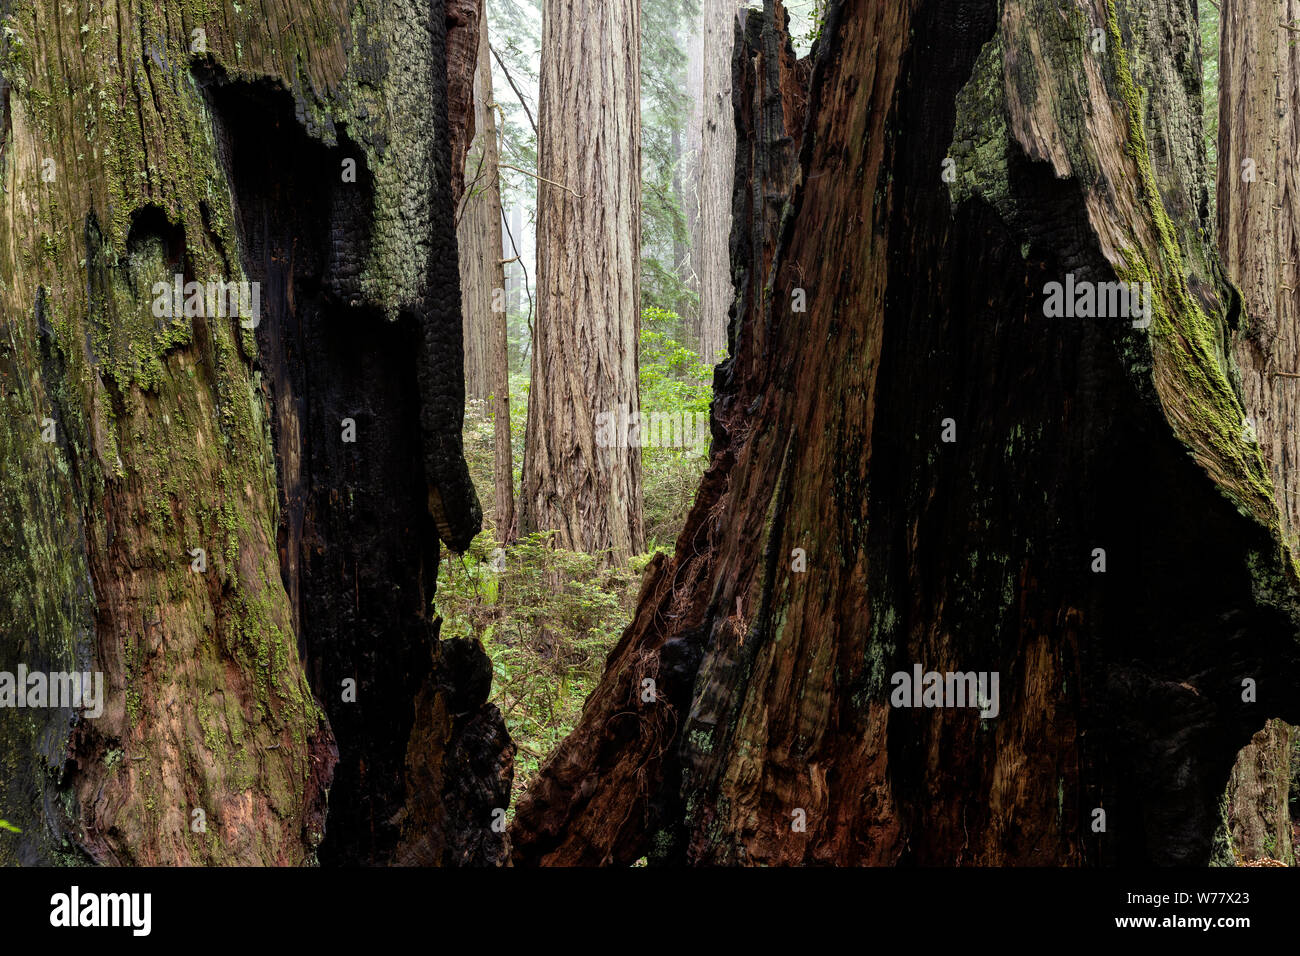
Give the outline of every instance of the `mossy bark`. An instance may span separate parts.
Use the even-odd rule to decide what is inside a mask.
[[[145,7],[79,11],[61,3],[5,3],[0,136],[0,442],[4,504],[0,521],[0,668],[103,671],[107,698],[103,716],[30,709],[0,711],[0,813],[24,829],[20,838],[0,840],[0,861],[47,862],[302,864],[313,860],[326,828],[326,798],[338,753],[321,701],[339,700],[339,662],[311,683],[300,654],[327,656],[301,626],[300,573],[292,551],[283,464],[299,454],[284,442],[296,407],[269,399],[262,385],[292,376],[261,348],[311,292],[302,277],[323,265],[291,259],[294,250],[326,237],[293,234],[288,250],[260,244],[244,214],[264,198],[241,190],[231,165],[248,152],[225,107],[251,108],[239,115],[264,142],[300,149],[276,174],[333,183],[340,239],[323,281],[383,338],[409,328],[419,514],[453,546],[463,547],[477,530],[478,510],[460,452],[460,337],[449,175],[444,14],[441,0],[405,0],[383,5],[277,0],[255,8],[207,0],[173,0]],[[155,318],[153,285],[177,274],[188,280],[260,280],[265,310],[261,323],[211,314]],[[296,230],[318,206],[272,209]],[[435,632],[426,625],[418,641],[427,667]],[[312,546],[331,556],[339,542],[326,537]],[[55,441],[42,441],[42,420],[53,420]],[[350,183],[341,167],[346,159],[359,171]]]
[[[1234,861],[1278,860],[1289,866],[1295,866],[1295,853],[1289,804],[1292,773],[1291,762],[1294,728],[1280,720],[1270,720],[1241,751],[1234,765],[1227,790],[1228,811],[1227,821]]]

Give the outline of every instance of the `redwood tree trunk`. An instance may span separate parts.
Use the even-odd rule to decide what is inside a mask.
[[[60,709],[0,710],[0,814],[24,831],[0,843],[0,862],[298,863],[393,861],[399,844],[428,862],[496,862],[505,846],[489,824],[509,792],[511,747],[496,709],[487,705],[481,648],[439,640],[430,609],[439,539],[463,549],[479,527],[479,510],[459,448],[463,392],[447,101],[446,21],[442,0],[369,8],[272,0],[254,18],[227,10],[202,21],[185,3],[106,9],[85,21],[49,4],[28,5],[7,22],[0,115],[0,457],[1,461],[0,667],[103,672],[103,715]],[[255,281],[260,308],[245,319],[213,312],[157,318],[154,282]]]
[[[639,413],[638,376],[640,245],[639,4],[634,0],[546,0],[543,6],[539,125],[537,302],[520,511],[520,532],[555,530],[560,547],[591,552],[608,551],[613,561],[622,561],[644,549],[640,450],[623,423]]]
[[[810,86],[807,125],[770,267],[743,242],[744,267],[768,287],[737,316],[734,356],[718,370],[713,457],[674,555],[649,569],[636,614],[580,721],[522,800],[511,833],[516,863],[631,862],[642,856],[687,863],[977,864],[1203,863],[1222,853],[1222,796],[1233,759],[1267,717],[1300,715],[1296,572],[1283,543],[1268,467],[1247,435],[1228,340],[1241,308],[1221,275],[1207,217],[1196,24],[1187,4],[1027,0],[832,1]],[[1149,281],[1154,319],[1146,329],[1126,318],[1047,318],[1048,282]],[[971,706],[906,708],[893,689],[922,671],[997,673],[996,712]],[[750,45],[739,65],[770,77],[771,44]]]
[[[460,279],[462,294],[465,394],[468,399],[486,401],[491,393],[492,289],[501,288],[504,280],[496,281],[498,255],[489,244],[492,224],[489,197],[484,193],[490,176],[495,176],[495,165],[488,169],[481,144],[484,119],[480,96],[481,33],[486,23],[481,0],[452,0],[448,9],[448,90],[449,118],[464,117],[459,124],[453,118],[451,134],[451,157]]]
[[[1225,0],[1220,11],[1220,66],[1217,199],[1219,248],[1228,274],[1240,287],[1247,321],[1234,341],[1246,410],[1270,470],[1286,543],[1294,553],[1300,553],[1300,340],[1300,173],[1300,55],[1293,32],[1278,25],[1300,24],[1300,3],[1295,0]],[[1294,863],[1287,795],[1292,733],[1288,726],[1276,720],[1258,734],[1240,756],[1229,789],[1229,821],[1235,852],[1244,859],[1274,858]]]
[[[1292,780],[1291,753],[1294,739],[1292,727],[1280,720],[1270,720],[1241,751],[1233,768],[1228,787],[1228,824],[1234,853],[1238,859],[1253,861],[1264,859],[1278,860],[1291,866],[1295,865],[1295,853],[1288,805]]]
[[[699,284],[699,353],[707,365],[716,363],[727,348],[726,327],[734,296],[731,281],[728,238],[731,230],[731,201],[736,149],[736,131],[733,119],[731,81],[731,52],[735,44],[736,0],[702,0],[699,17],[701,36],[701,113],[696,196],[698,204],[698,246],[695,258]]]
[[[476,137],[464,163],[468,186],[462,202],[458,238],[465,321],[466,395],[472,398],[491,398],[494,423],[494,522],[498,543],[510,540],[514,523],[513,463],[511,446],[506,283],[502,251],[503,237],[498,150],[487,17],[480,24],[473,102]]]

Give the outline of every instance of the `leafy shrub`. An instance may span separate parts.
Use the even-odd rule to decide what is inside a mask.
[[[695,352],[655,328],[671,324],[675,316],[662,310],[648,309],[643,313],[640,356],[640,402],[643,413],[693,416],[700,426],[702,444],[686,449],[651,447],[642,450],[643,509],[647,546],[651,550],[672,548],[683,526],[707,461],[708,441],[707,423],[712,396],[711,378],[713,370]]]

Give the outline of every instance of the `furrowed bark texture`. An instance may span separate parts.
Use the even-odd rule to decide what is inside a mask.
[[[504,407],[508,419],[508,378],[498,382],[497,352],[507,344],[497,340],[506,334],[506,281],[502,259],[503,237],[496,128],[486,17],[480,33],[473,96],[474,140],[464,162],[464,177],[469,185],[459,204],[457,229],[465,323],[465,373],[467,398],[486,401],[491,396],[497,396],[492,412],[499,417]],[[494,522],[500,529],[503,515],[508,528],[513,516],[513,496],[508,494],[510,502],[504,510],[498,494]],[[508,458],[508,422],[497,421],[506,425],[506,462]]]
[[[1270,469],[1286,542],[1294,554],[1300,549],[1300,400],[1300,212],[1300,118],[1300,52],[1293,31],[1282,26],[1300,24],[1300,3],[1295,0],[1227,0],[1220,11],[1220,65],[1217,200],[1219,249],[1227,272],[1240,288],[1246,319],[1234,341],[1246,412]],[[1240,857],[1253,860],[1268,856],[1292,862],[1291,821],[1283,784],[1279,801],[1277,777],[1290,778],[1291,728],[1272,721],[1240,755],[1228,794],[1233,847]],[[1269,780],[1256,776],[1267,768]]]
[[[1228,819],[1233,850],[1240,860],[1276,859],[1292,867],[1296,864],[1289,805],[1291,782],[1291,753],[1293,746],[1293,728],[1281,720],[1270,720],[1240,753],[1232,771],[1228,788]]]
[[[688,289],[698,297],[700,293],[700,255],[702,247],[699,207],[699,184],[703,110],[702,91],[703,51],[702,9],[696,16],[693,29],[687,42],[686,89],[687,97],[692,105],[685,132],[684,204],[683,209],[689,238],[688,263],[686,283]],[[695,307],[689,314],[689,324],[698,347],[699,329],[698,300]]]
[[[1222,795],[1236,753],[1271,715],[1294,718],[1300,698],[1295,571],[1282,539],[1267,466],[1246,434],[1228,339],[1239,309],[1209,244],[1195,19],[1185,4],[1033,0],[849,0],[831,5],[812,75],[800,157],[763,296],[750,296],[734,327],[735,355],[718,370],[713,457],[674,556],[650,566],[637,613],[578,724],[522,800],[511,833],[516,863],[671,861],[694,863],[981,864],[1205,863],[1225,851]],[[1077,282],[1150,281],[1153,320],[1147,329],[1119,317],[1047,319],[1044,286],[1073,273]],[[997,709],[893,706],[893,674],[924,670],[998,673]],[[657,700],[641,704],[642,677],[656,677]],[[1258,704],[1242,700],[1245,679],[1258,682]]]
[[[495,190],[496,166],[487,166],[482,137],[488,107],[480,100],[483,36],[479,28],[487,19],[479,19],[475,10],[473,44],[468,53],[467,72],[473,83],[463,93],[468,129],[458,152],[453,138],[452,165],[457,182],[454,195],[457,205],[457,238],[464,321],[464,365],[466,398],[485,401],[491,393],[491,312],[493,289],[504,287],[504,279],[497,280],[500,240],[499,197],[497,218],[493,220],[487,190]],[[451,76],[452,37],[449,33],[449,81]],[[497,242],[492,246],[490,231],[495,223]]]
[[[457,232],[465,334],[464,339],[466,398],[490,401],[494,422],[494,509],[492,517],[498,542],[510,541],[514,524],[513,468],[509,414],[507,301],[498,154],[487,18],[480,20],[479,44],[474,74],[473,104],[474,138],[464,160],[463,178],[469,182],[459,202]]]
[[[728,317],[734,298],[728,256],[728,238],[731,228],[731,200],[737,139],[733,120],[731,78],[731,60],[738,7],[735,0],[701,0],[699,20],[701,35],[701,112],[696,197],[698,204],[698,248],[695,261],[699,284],[699,354],[708,365],[717,362],[725,350]]]
[[[477,530],[480,514],[460,451],[463,387],[446,94],[445,11],[440,0],[407,0],[378,9],[276,1],[256,11],[175,3],[82,17],[56,4],[6,4],[4,75],[11,87],[0,136],[0,279],[3,520],[0,524],[0,668],[103,671],[106,703],[102,717],[33,708],[0,712],[0,813],[25,831],[0,845],[2,862],[301,863],[324,859],[375,863],[391,859],[400,836],[430,839],[440,860],[490,862],[504,847],[488,830],[510,745],[478,679],[483,661],[440,644],[427,610],[437,572],[437,538],[462,549]],[[260,312],[247,322],[212,310],[158,317],[154,282],[257,281]],[[433,819],[408,792],[418,775],[442,773],[444,819]],[[341,702],[344,678],[357,681],[356,703]],[[42,418],[54,420],[56,441],[41,441]],[[191,570],[202,547],[206,571]]]
[[[636,618],[613,653],[600,685],[590,699],[578,732],[563,743],[535,785],[524,796],[511,831],[516,863],[596,863],[633,861],[647,847],[645,826],[664,826],[656,841],[665,852],[671,839],[680,842],[680,763],[674,750],[691,703],[691,687],[699,662],[700,629],[708,611],[716,517],[728,507],[723,495],[735,448],[722,421],[744,417],[763,386],[767,371],[762,362],[771,330],[764,324],[732,324],[732,333],[750,338],[715,372],[714,455],[672,559],[653,558],[643,579]],[[780,213],[789,199],[797,162],[807,71],[795,62],[786,34],[777,27],[777,6],[760,17],[751,13],[745,21],[733,61],[734,121],[741,134],[734,208],[745,213],[735,219],[732,243],[741,302],[763,302],[766,269],[778,245]],[[640,702],[645,679],[656,680],[657,702],[645,710]],[[664,638],[658,646],[637,647],[638,635],[660,632]]]
[[[446,9],[447,112],[449,125],[451,185],[453,202],[460,204],[465,187],[465,164],[468,150],[482,124],[477,104],[477,63],[480,56],[480,40],[481,26],[486,20],[483,0],[444,0]]]
[[[608,553],[619,563],[644,549],[640,454],[624,424],[639,411],[638,375],[640,245],[639,8],[634,0],[549,0],[544,4],[539,118],[537,305],[519,515],[521,533],[555,530],[560,548]],[[601,416],[609,416],[603,433],[598,430]]]
[[[488,317],[487,342],[489,386],[491,390],[494,427],[494,506],[493,519],[498,543],[503,544],[515,540],[517,530],[515,508],[510,400],[508,326],[505,298],[497,301],[497,295],[504,297],[507,283],[504,268],[505,252],[501,198],[499,156],[488,25],[485,16],[481,27],[474,104],[483,152],[482,168],[489,173],[484,184],[483,207],[492,218],[482,223],[488,239],[481,263],[488,267],[484,274],[493,297],[484,316]]]

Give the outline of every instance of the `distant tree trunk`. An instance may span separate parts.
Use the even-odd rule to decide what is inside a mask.
[[[483,0],[444,0],[446,7],[447,102],[451,168],[451,195],[454,203],[461,204],[465,188],[465,169],[468,151],[479,127],[476,106],[476,64],[479,54],[479,24],[486,19]]]
[[[683,159],[682,130],[674,125],[671,134],[671,148],[673,167],[671,186],[673,198],[677,209],[685,211],[685,192],[683,186]],[[689,280],[690,256],[689,235],[685,236],[675,234],[673,238],[673,272],[684,287]],[[680,317],[686,318],[688,314],[687,301],[683,296],[674,305],[674,309]]]
[[[22,41],[23,56],[0,55],[0,276],[0,666],[103,674],[102,715],[70,707],[0,711],[0,814],[24,830],[0,841],[0,863],[228,864],[393,863],[404,842],[422,862],[499,863],[505,844],[490,822],[509,795],[513,749],[481,677],[492,672],[477,644],[441,640],[429,606],[438,573],[438,539],[463,550],[479,528],[479,510],[460,449],[463,389],[448,116],[447,6],[436,0],[349,10],[346,4],[269,0],[254,17],[213,17],[176,0],[149,5],[104,8],[84,22],[49,4],[30,4],[6,19],[6,35]],[[242,317],[213,302],[160,317],[155,282],[169,288],[182,282],[248,282]],[[102,90],[118,90],[111,123],[104,112]],[[207,53],[194,56],[201,27]]]
[[[768,0],[737,61],[737,115],[753,115],[749,169],[736,187],[776,203],[794,185],[779,218],[759,201],[733,235],[744,275],[733,355],[717,371],[712,457],[674,555],[649,567],[636,610],[577,726],[531,784],[511,827],[515,863],[630,863],[647,854],[660,863],[1020,864],[1206,863],[1220,853],[1223,791],[1234,759],[1268,715],[1300,716],[1297,573],[1283,548],[1268,468],[1246,435],[1225,342],[1239,311],[1210,242],[1194,8],[1180,0],[1095,4],[1088,0],[832,1],[813,73],[798,165],[787,175],[792,73],[779,10]],[[1050,283],[1070,281],[1115,300],[1113,281],[1149,282],[1152,323],[1119,308],[1077,319],[1049,318]],[[938,673],[939,700],[911,698],[916,671]],[[1242,698],[1249,677],[1268,709]]]
[[[1219,110],[1217,200],[1219,247],[1227,273],[1240,286],[1246,318],[1234,342],[1246,411],[1270,469],[1285,540],[1293,553],[1300,554],[1300,172],[1300,69],[1295,46],[1296,33],[1279,25],[1300,24],[1300,0],[1224,0],[1220,13]],[[1272,720],[1240,755],[1228,794],[1234,850],[1244,859],[1276,858],[1294,862],[1287,794],[1290,775],[1291,728]]]
[[[486,351],[487,391],[491,394],[494,423],[494,524],[498,543],[505,543],[513,538],[514,514],[513,460],[511,442],[506,279],[503,262],[503,215],[500,196],[499,159],[487,16],[481,21],[474,95],[474,110],[478,149],[468,160],[466,176],[476,183],[477,192],[467,199],[461,231],[470,232],[464,221],[474,217],[472,260],[467,254],[465,245],[461,246],[462,289],[475,288],[476,318]],[[467,395],[472,394],[467,373]]]
[[[734,298],[730,268],[729,243],[736,139],[731,97],[731,66],[736,37],[737,0],[701,0],[700,25],[702,36],[701,67],[701,113],[697,188],[699,225],[699,244],[696,258],[700,300],[698,347],[702,358],[712,366],[727,348],[727,320]]]
[[[510,278],[511,286],[509,304],[509,313],[519,314],[532,306],[525,298],[527,276],[525,263],[520,259],[512,263],[507,273]],[[510,259],[524,254],[523,221],[521,208],[517,204],[510,209],[508,230],[503,247],[503,258]],[[528,315],[530,322],[533,317]]]
[[[691,266],[690,222],[687,197],[687,181],[690,174],[690,163],[687,155],[684,134],[688,137],[694,105],[690,98],[690,64],[689,49],[691,41],[687,37],[686,42],[688,53],[679,79],[687,93],[688,110],[685,116],[686,129],[674,124],[671,130],[670,146],[673,166],[673,172],[671,184],[674,203],[682,215],[685,227],[683,233],[674,233],[672,266],[675,275],[681,284],[682,294],[672,307],[682,320],[684,328],[689,328],[690,317],[689,298],[684,291],[689,289]],[[674,44],[681,50],[684,37],[679,29],[674,31]]]
[[[537,303],[520,509],[520,532],[556,530],[560,547],[591,552],[609,550],[612,561],[621,562],[644,548],[640,449],[627,440],[629,415],[639,415],[638,369],[640,246],[639,9],[636,0],[544,0],[539,126]]]
[[[686,90],[691,105],[686,128],[683,199],[688,239],[688,245],[685,281],[688,289],[698,298],[701,291],[699,277],[701,247],[699,205],[699,186],[703,112],[702,92],[703,42],[701,12],[697,13],[687,44]],[[698,301],[686,317],[691,345],[699,349],[699,314]]]
[[[463,28],[449,35],[449,79],[453,62],[461,68],[458,75],[470,77],[467,89],[455,84],[449,85],[449,104],[458,102],[466,119],[467,130],[452,130],[453,199],[457,204],[457,245],[462,296],[465,398],[485,402],[491,393],[491,365],[494,297],[504,296],[499,259],[500,219],[486,190],[495,190],[495,164],[489,168],[483,142],[484,110],[480,103],[479,73],[482,69],[481,32],[487,17],[479,15],[480,0],[461,0],[467,8]],[[494,225],[498,244],[492,245]]]

